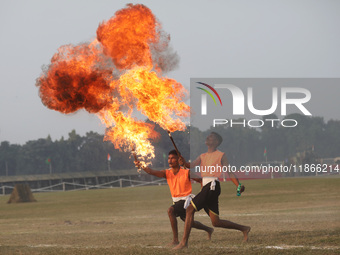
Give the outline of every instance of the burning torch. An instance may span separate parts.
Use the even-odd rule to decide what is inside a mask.
[[[178,157],[182,156],[181,155],[181,154],[178,149],[175,143],[170,131],[167,131],[171,141],[177,153]],[[186,166],[184,165],[183,166],[186,170]]]
[[[135,147],[133,147],[131,151],[132,154],[136,162],[137,160],[138,162],[137,156],[135,151]],[[140,174],[141,173],[141,169],[139,165],[138,168],[137,172]]]

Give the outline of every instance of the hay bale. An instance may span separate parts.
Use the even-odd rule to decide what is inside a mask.
[[[36,199],[34,198],[30,188],[27,184],[16,184],[12,193],[7,203],[11,203],[30,202],[36,202]]]

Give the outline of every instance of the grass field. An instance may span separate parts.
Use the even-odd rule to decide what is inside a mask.
[[[34,193],[37,203],[6,204],[10,196],[0,196],[0,254],[340,254],[340,178],[293,178],[291,179],[257,180],[242,181],[247,191],[240,197],[236,197],[235,186],[230,182],[222,183],[222,193],[220,197],[220,217],[242,224],[252,226],[249,243],[242,243],[242,233],[234,230],[216,229],[210,241],[206,240],[206,233],[193,228],[189,241],[189,249],[174,251],[166,245],[171,241],[172,235],[166,209],[172,204],[167,186],[153,186],[132,188],[41,193]],[[209,219],[202,211],[195,214],[195,219],[211,226]],[[179,232],[182,237],[184,224],[179,220]],[[194,183],[194,193],[199,192],[199,185]]]

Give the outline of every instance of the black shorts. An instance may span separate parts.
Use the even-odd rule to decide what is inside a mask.
[[[174,203],[172,206],[174,208],[174,212],[176,217],[180,217],[183,221],[185,221],[186,215],[186,209],[184,208],[185,200],[179,200],[179,201]]]
[[[204,186],[200,192],[195,196],[191,202],[196,211],[200,211],[203,207],[207,214],[209,214],[209,210],[210,211],[216,215],[219,215],[219,213],[218,198],[221,192],[220,184],[218,180],[216,183],[215,190],[210,190],[210,188],[211,182],[210,182]]]
[[[174,212],[176,217],[180,217],[182,221],[185,221],[186,217],[186,209],[184,208],[185,200],[181,200],[179,201],[174,203],[172,206],[174,208]],[[209,217],[209,210],[206,206],[204,209],[208,215]]]

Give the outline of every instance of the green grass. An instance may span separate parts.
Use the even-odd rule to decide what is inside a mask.
[[[340,178],[293,178],[291,179],[257,180],[242,181],[247,191],[240,197],[236,197],[236,187],[230,182],[222,184],[222,193],[220,197],[220,218],[251,226],[250,239],[248,243],[242,243],[242,234],[236,230],[215,229],[212,240],[208,241],[204,232],[193,229],[189,241],[189,249],[174,252],[166,246],[171,240],[172,235],[166,209],[171,205],[170,193],[167,186],[156,186],[114,189],[41,193],[34,193],[37,203],[6,204],[10,196],[0,196],[0,254],[336,254],[340,252]],[[211,226],[210,220],[203,212],[195,213],[195,219]],[[180,238],[183,233],[184,224],[179,220]],[[194,194],[199,191],[200,185],[194,184]]]

